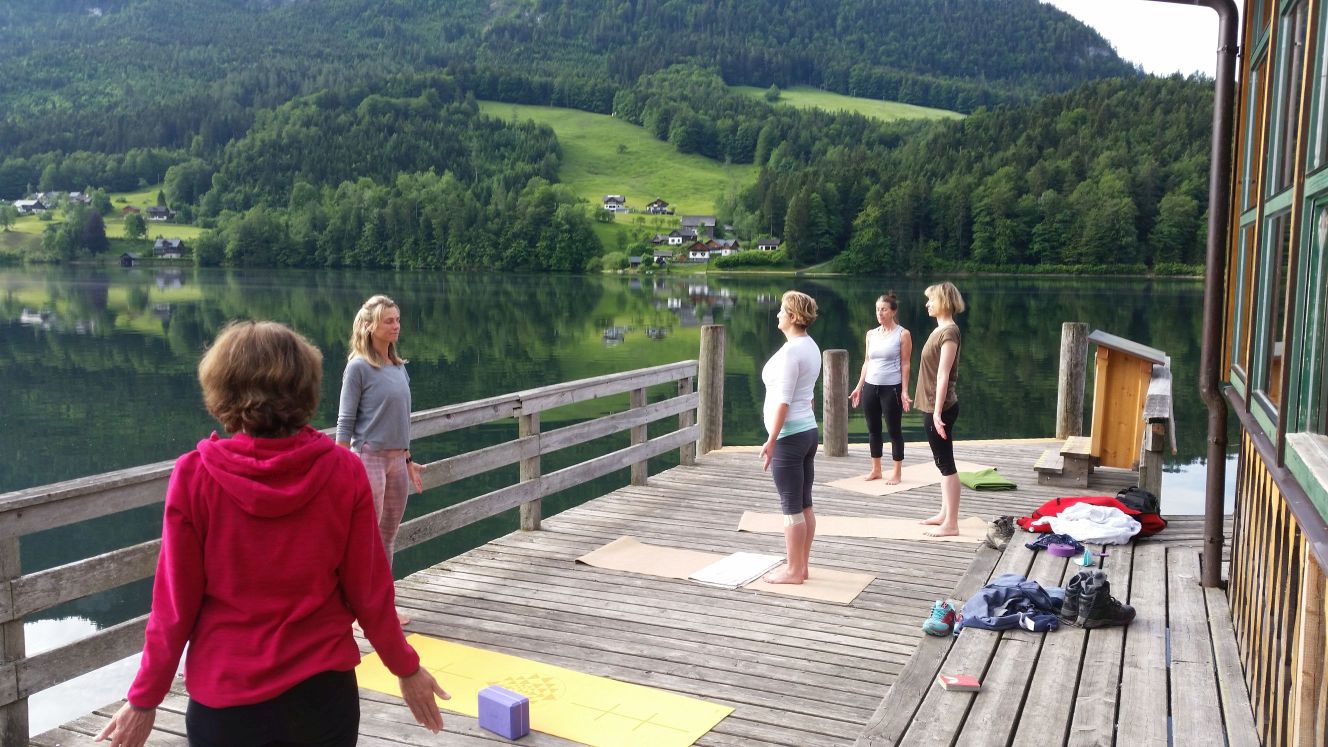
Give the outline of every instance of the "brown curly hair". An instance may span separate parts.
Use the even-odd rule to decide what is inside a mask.
[[[243,432],[255,437],[281,437],[293,434],[310,421],[318,405],[322,373],[322,353],[306,339],[280,322],[251,321],[233,321],[224,326],[199,363],[198,374],[206,408],[229,433]]]

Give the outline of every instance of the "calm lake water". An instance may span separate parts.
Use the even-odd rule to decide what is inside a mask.
[[[217,427],[202,406],[194,371],[200,352],[224,322],[241,317],[284,321],[310,338],[325,355],[324,392],[316,425],[333,425],[350,321],[363,299],[384,292],[402,304],[402,353],[409,358],[415,409],[430,408],[545,385],[696,357],[703,322],[727,325],[725,440],[729,445],[761,442],[759,366],[783,343],[774,321],[781,292],[794,287],[817,298],[821,315],[810,331],[822,349],[847,348],[853,381],[862,360],[862,336],[874,323],[874,298],[891,288],[901,297],[900,319],[920,345],[933,324],[925,315],[922,291],[933,279],[658,276],[651,277],[198,270],[191,268],[0,268],[0,493],[173,458]],[[1052,436],[1061,323],[1073,320],[1163,350],[1173,358],[1179,451],[1168,463],[1162,486],[1165,513],[1202,513],[1205,413],[1196,388],[1203,286],[1195,281],[975,278],[958,281],[970,310],[958,318],[966,338],[958,387],[963,407],[958,440]],[[25,538],[22,553],[25,571],[50,567],[159,536],[160,506]],[[27,625],[29,650],[54,646],[144,612],[149,600],[147,581],[44,613]],[[44,730],[122,696],[133,662],[33,698],[33,731]],[[514,511],[405,552],[396,567],[404,575],[516,528]],[[514,423],[437,436],[415,447],[416,454],[432,460],[513,437]],[[407,518],[514,481],[514,467],[414,498]],[[546,501],[546,515],[626,483],[626,472]],[[562,457],[567,464],[626,444],[593,444]],[[563,413],[567,422],[621,407],[625,400]],[[918,415],[908,414],[904,422],[907,440],[924,440]],[[858,412],[850,420],[851,441],[866,441],[865,423]],[[560,421],[556,412],[543,420],[548,428]]]

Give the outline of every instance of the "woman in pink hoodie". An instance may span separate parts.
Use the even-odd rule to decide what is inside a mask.
[[[350,625],[357,619],[387,668],[399,677],[402,694],[417,721],[434,733],[444,725],[434,696],[449,697],[418,660],[395,618],[393,581],[377,528],[372,492],[360,459],[308,425],[319,400],[323,356],[309,342],[280,323],[234,322],[223,329],[198,366],[207,409],[233,437],[222,440],[215,433],[177,461],[167,490],[162,541],[141,665],[124,705],[97,737],[117,747],[139,747],[150,735],[157,707],[167,694],[186,643],[185,682],[190,698],[185,721],[191,745],[291,744],[354,745],[358,736],[359,704],[354,668],[361,658]]]

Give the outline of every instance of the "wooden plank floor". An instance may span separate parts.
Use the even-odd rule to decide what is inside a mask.
[[[735,532],[738,519],[744,510],[777,512],[777,497],[753,447],[735,447],[708,454],[694,467],[679,467],[651,477],[648,486],[626,487],[545,520],[542,531],[508,535],[397,582],[398,604],[414,618],[407,630],[730,705],[736,710],[696,744],[820,746],[853,744],[922,639],[918,627],[935,599],[953,595],[978,554],[976,544],[817,537],[812,564],[874,574],[877,578],[850,607],[579,566],[573,559],[626,534],[654,544],[723,553],[742,550],[783,554],[782,536]],[[962,515],[1023,515],[1059,494],[1112,494],[1133,480],[1134,473],[1096,472],[1088,490],[1038,486],[1032,466],[1049,441],[958,442],[957,458],[992,465],[1020,485],[1017,491],[980,494],[964,489]],[[829,487],[822,483],[866,472],[866,445],[852,445],[848,458],[817,457],[816,505],[819,516],[928,516],[940,503],[936,484],[879,499]],[[479,728],[475,719],[446,713],[447,733],[437,738],[416,726],[398,699],[362,690],[361,745],[441,744],[462,745],[506,741]],[[90,743],[118,702],[33,740],[42,745]],[[183,744],[184,691],[178,687],[162,707],[151,744]],[[1177,518],[1155,545],[1180,547],[1202,544],[1201,517]],[[565,745],[565,740],[533,732],[522,744]],[[910,444],[907,465],[928,459],[925,444]]]

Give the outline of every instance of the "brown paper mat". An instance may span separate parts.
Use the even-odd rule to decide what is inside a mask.
[[[809,569],[809,577],[802,585],[769,584],[759,578],[743,588],[764,592],[847,605],[853,601],[874,579],[872,575],[834,570],[812,565]]]
[[[878,497],[938,483],[942,480],[939,471],[932,461],[904,467],[901,472],[901,482],[894,485],[887,485],[883,479],[870,481],[864,480],[862,476],[841,479],[826,483],[827,485],[859,493]],[[984,465],[962,461],[956,461],[957,471],[975,471],[989,468],[989,465]],[[887,464],[882,467],[888,471],[891,465]]]
[[[647,544],[630,537],[622,537],[575,560],[595,567],[677,579],[684,579],[708,565],[727,556]],[[800,585],[778,585],[768,584],[758,579],[742,588],[758,590],[800,598],[849,605],[875,577],[868,574],[850,573],[811,566],[809,580]]]
[[[645,544],[628,536],[624,536],[575,560],[580,563],[602,568],[684,580],[695,573],[724,557],[723,555]]]
[[[893,517],[850,517],[817,515],[816,520],[816,536],[824,536],[958,542],[980,542],[985,538],[987,523],[978,517],[969,517],[959,521],[960,535],[944,537],[929,537],[924,534],[932,526],[919,524],[917,519]],[[779,514],[761,513],[745,511],[740,519],[738,530],[759,533],[783,533],[783,517]]]

